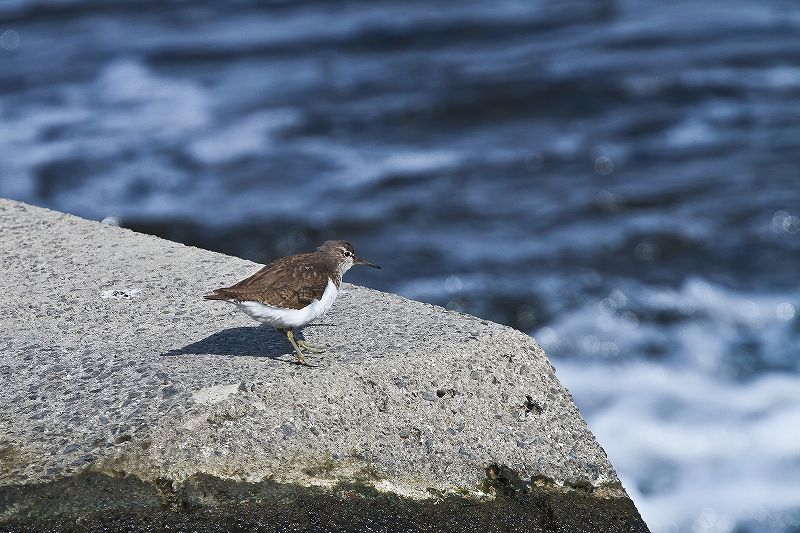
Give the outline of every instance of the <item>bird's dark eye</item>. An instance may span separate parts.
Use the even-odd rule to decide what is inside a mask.
[[[344,251],[344,255],[345,257],[349,257],[353,255],[352,254],[350,251]]]

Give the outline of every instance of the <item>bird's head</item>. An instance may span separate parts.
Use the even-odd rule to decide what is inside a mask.
[[[339,266],[339,270],[343,273],[354,265],[363,265],[380,269],[381,267],[365,260],[357,256],[351,243],[343,240],[333,240],[324,242],[318,249],[318,251],[324,253],[335,261]]]

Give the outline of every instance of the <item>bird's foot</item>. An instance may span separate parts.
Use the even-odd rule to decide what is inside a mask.
[[[298,340],[296,341],[300,348],[301,348],[308,352],[313,353],[322,353],[326,351],[326,348],[321,346],[309,343],[303,340]]]
[[[307,361],[302,353],[303,352],[297,351],[295,355],[296,355],[296,364],[312,368],[313,368],[319,365],[316,365],[312,364]]]

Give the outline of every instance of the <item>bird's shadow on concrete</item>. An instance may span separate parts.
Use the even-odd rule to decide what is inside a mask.
[[[282,335],[274,329],[260,326],[252,327],[236,327],[223,330],[180,348],[171,350],[161,355],[167,356],[200,355],[242,356],[263,357],[273,359],[292,358],[294,351],[286,336]]]
[[[171,350],[162,354],[164,356],[201,355],[239,356],[263,357],[273,359],[284,359],[288,362],[294,362],[294,350],[286,337],[273,328],[264,326],[253,326],[249,327],[236,327],[223,330],[180,348]],[[295,338],[303,339],[302,331],[295,329]],[[327,326],[330,324],[317,324],[314,326]]]

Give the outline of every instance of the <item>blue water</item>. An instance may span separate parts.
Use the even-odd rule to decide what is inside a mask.
[[[2,0],[0,12],[0,195],[97,219],[114,216],[126,227],[264,262],[333,237],[351,239],[362,256],[384,265],[384,271],[351,271],[349,280],[499,321],[529,332],[544,346],[653,531],[794,531],[800,526],[800,159],[800,11],[792,1],[665,2],[630,0],[455,2],[318,2],[196,1]]]

